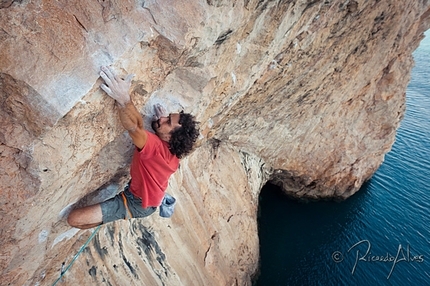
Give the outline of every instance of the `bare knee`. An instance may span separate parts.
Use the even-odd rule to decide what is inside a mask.
[[[102,222],[102,214],[100,204],[76,209],[75,209],[70,213],[67,219],[68,224],[73,227],[84,229],[91,228],[100,225]]]
[[[89,223],[85,219],[85,214],[83,210],[81,209],[74,209],[69,215],[67,219],[67,221],[70,226],[82,229],[86,228],[88,228],[84,226]]]
[[[76,209],[71,211],[67,219],[67,222],[70,226],[79,228],[79,224],[78,215],[79,217],[78,209]]]

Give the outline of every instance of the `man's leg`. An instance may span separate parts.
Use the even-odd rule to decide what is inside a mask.
[[[67,221],[71,226],[82,229],[86,229],[90,228],[95,227],[101,224],[103,219],[102,210],[100,204],[89,206],[81,208],[75,209],[69,214]]]
[[[128,216],[128,211],[124,204],[125,200],[121,194],[115,195],[115,197],[101,203],[94,205],[73,210],[70,214],[67,221],[71,226],[83,229],[95,227],[103,223],[106,223],[121,219],[126,219]],[[157,208],[155,207],[149,207],[145,209],[142,208],[142,200],[135,197],[128,189],[124,192],[129,209],[133,218],[139,218],[148,216],[155,212]]]
[[[70,225],[78,228],[85,229],[95,227],[103,223],[111,222],[117,220],[126,218],[126,212],[127,212],[122,195],[120,193],[114,197],[98,204],[76,209],[71,212],[67,220]]]

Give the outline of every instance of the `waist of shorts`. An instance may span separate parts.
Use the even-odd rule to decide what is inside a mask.
[[[142,198],[133,193],[131,189],[129,187],[131,183],[131,179],[130,181],[126,186],[124,189],[124,192],[128,192],[130,194],[134,197],[134,199],[138,200],[142,200]],[[162,199],[161,197],[159,204],[156,206],[151,206],[155,208],[156,208],[161,205]]]
[[[130,182],[129,185],[128,183],[124,189],[124,192],[128,192],[129,193],[136,199],[137,199],[141,200],[142,198],[133,193],[130,189],[129,186]]]

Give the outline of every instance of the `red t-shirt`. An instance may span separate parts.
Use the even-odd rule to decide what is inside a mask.
[[[164,196],[164,192],[168,185],[168,181],[170,177],[177,169],[179,165],[179,159],[170,152],[168,143],[162,140],[156,135],[146,131],[148,138],[146,144],[140,152],[135,148],[130,170],[132,181],[131,179],[130,190],[135,196],[142,198],[142,207],[147,208],[148,206],[159,207]]]

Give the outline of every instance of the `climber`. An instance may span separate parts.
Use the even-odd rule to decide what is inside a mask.
[[[197,123],[192,115],[183,112],[167,114],[164,108],[160,105],[154,105],[155,113],[152,123],[152,127],[156,134],[151,133],[144,129],[142,117],[132,102],[129,92],[133,75],[128,75],[125,80],[116,76],[112,69],[108,67],[102,67],[100,74],[105,83],[100,86],[108,95],[115,100],[121,123],[128,132],[135,146],[134,152],[130,169],[131,181],[124,191],[113,198],[99,204],[76,209],[69,214],[67,221],[71,226],[83,229],[90,228],[112,221],[131,217],[137,218],[151,215],[161,203],[164,196],[164,192],[167,187],[169,178],[177,169],[179,165],[179,159],[188,154],[191,150],[199,134]]]

